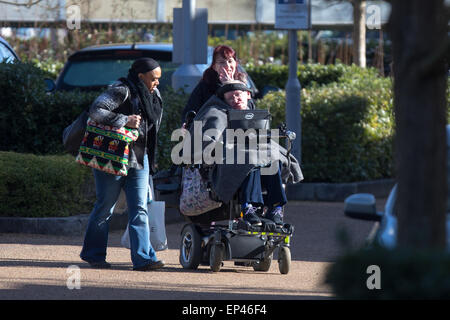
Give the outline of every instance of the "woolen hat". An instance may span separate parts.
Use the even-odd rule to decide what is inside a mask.
[[[134,71],[137,74],[142,73],[146,73],[160,67],[159,63],[153,59],[151,58],[143,57],[145,58],[140,58],[134,61],[134,62],[131,67],[130,71]]]
[[[222,99],[224,98],[224,94],[230,91],[237,91],[235,90],[252,92],[250,88],[249,88],[242,82],[238,80],[234,80],[223,83],[223,85],[218,88],[216,92],[217,96]]]

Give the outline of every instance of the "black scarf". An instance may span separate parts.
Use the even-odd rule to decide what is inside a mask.
[[[144,82],[139,78],[135,72],[130,71],[128,75],[127,80],[132,84],[134,88],[129,89],[135,90],[139,97],[143,108],[144,113],[147,118],[152,124],[156,124],[161,115],[162,107],[155,92],[151,94]]]

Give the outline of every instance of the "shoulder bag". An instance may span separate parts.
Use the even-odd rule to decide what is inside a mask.
[[[202,177],[198,168],[184,168],[182,175],[182,192],[180,198],[180,202],[179,209],[182,214],[188,216],[195,216],[220,207],[223,203],[214,200],[211,198],[210,189],[208,186],[208,181]]]
[[[76,120],[64,129],[62,137],[64,149],[69,153],[75,156],[78,154],[82,139],[83,139],[85,132],[87,121],[89,117],[88,111],[85,110],[75,119]]]

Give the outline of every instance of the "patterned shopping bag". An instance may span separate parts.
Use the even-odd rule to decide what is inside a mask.
[[[88,119],[85,134],[81,143],[79,151],[76,160],[78,163],[115,175],[126,176],[128,172],[128,159],[130,144],[138,139],[138,130],[124,127],[120,128],[113,127],[101,124],[91,119]]]

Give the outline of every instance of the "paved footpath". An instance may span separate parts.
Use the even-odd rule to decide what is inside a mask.
[[[336,238],[337,230],[345,230],[350,235],[352,245],[356,247],[362,245],[373,226],[373,222],[353,220],[343,216],[343,203],[319,202],[290,202],[286,210],[286,222],[295,225],[295,232],[291,242],[292,263],[290,273],[282,276],[278,270],[278,264],[275,257],[269,272],[256,272],[250,267],[235,266],[232,261],[225,261],[220,273],[213,273],[208,266],[200,266],[198,270],[184,270],[178,262],[179,254],[180,231],[184,223],[175,223],[166,226],[169,249],[158,253],[158,257],[166,262],[165,268],[151,272],[133,272],[128,249],[121,247],[120,243],[121,231],[110,232],[107,260],[113,265],[111,270],[100,270],[90,269],[79,257],[83,236],[60,236],[0,233],[0,300],[75,299],[89,300],[94,299],[209,300],[250,300],[328,299],[333,296],[331,290],[323,284],[323,277],[328,266],[342,250]],[[380,201],[377,209],[381,210],[384,201]],[[76,275],[80,275],[78,283]]]

